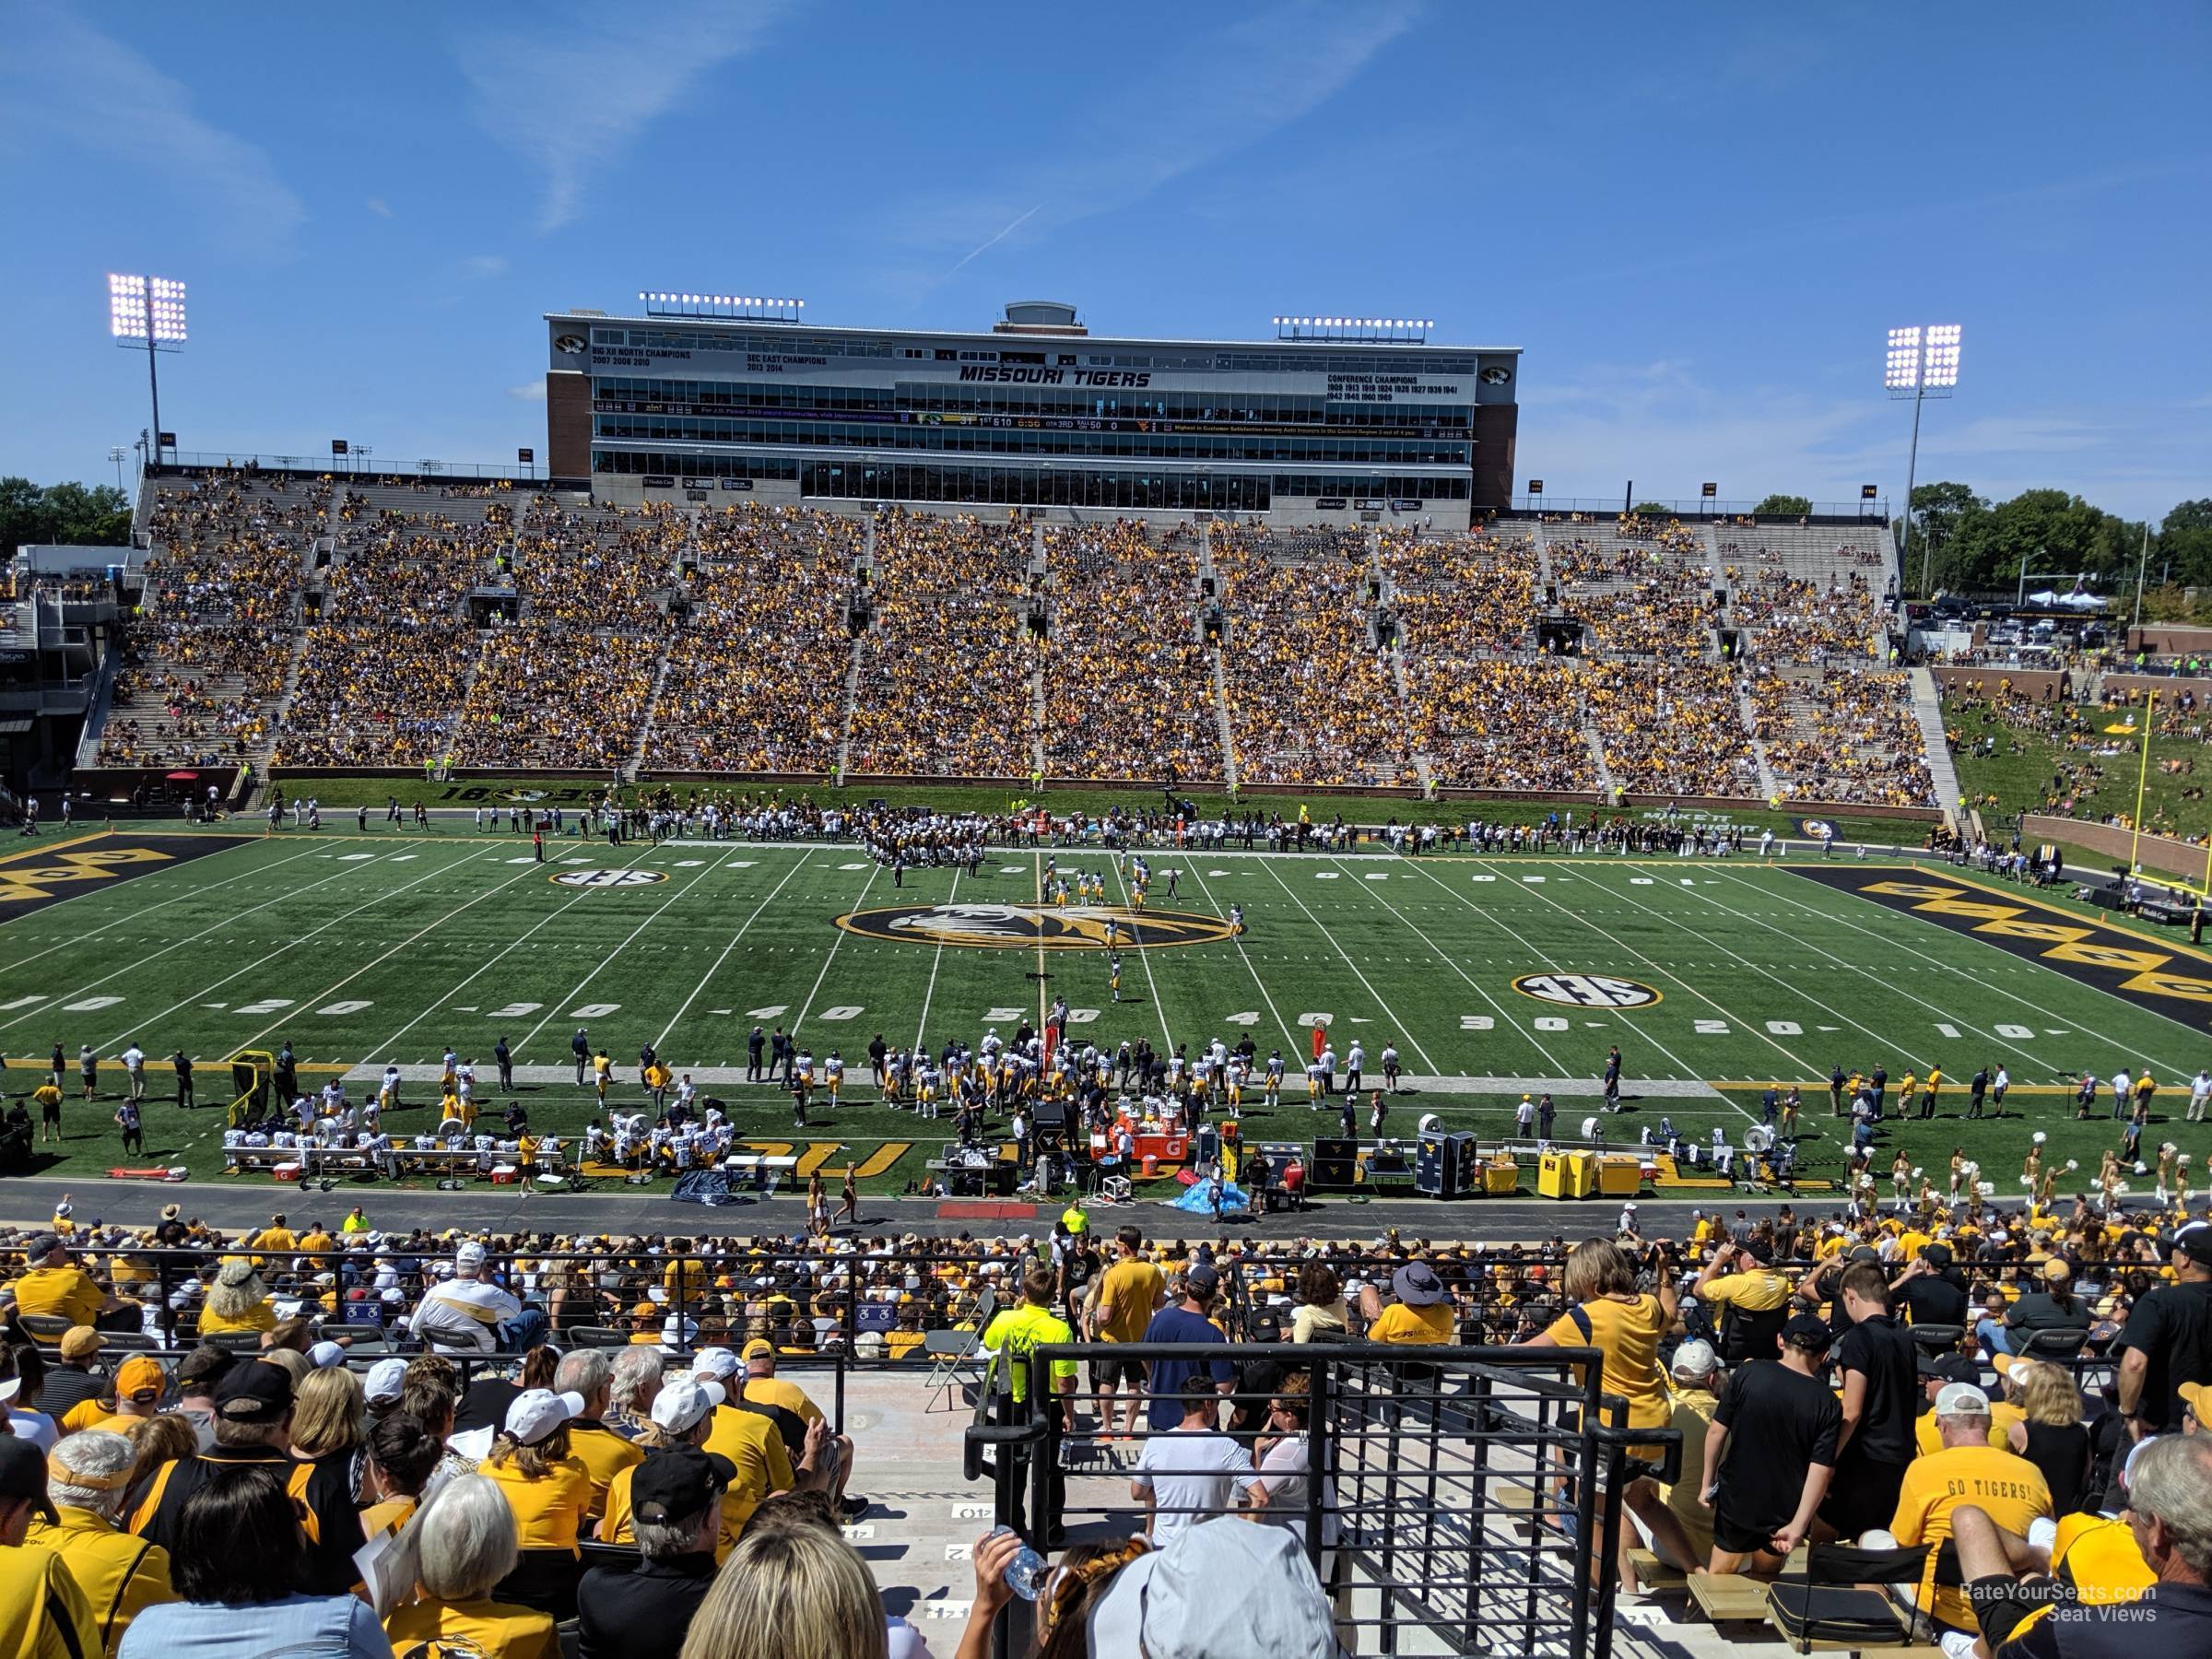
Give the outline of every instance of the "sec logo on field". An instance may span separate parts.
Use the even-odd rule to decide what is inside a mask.
[[[664,872],[637,869],[586,869],[563,871],[553,875],[548,878],[555,884],[576,888],[638,888],[665,881],[670,877]]]
[[[1558,972],[1522,976],[1512,981],[1512,988],[1521,994],[1563,1006],[1589,1009],[1630,1010],[1653,1006],[1663,1000],[1661,991],[1639,982],[1618,977]]]

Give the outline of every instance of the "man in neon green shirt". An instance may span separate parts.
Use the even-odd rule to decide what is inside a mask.
[[[1018,1405],[1028,1399],[1031,1371],[1030,1357],[1040,1346],[1073,1344],[1076,1335],[1068,1324],[1051,1310],[1056,1277],[1048,1270],[1037,1269],[1023,1277],[1023,1302],[996,1315],[983,1333],[982,1345],[998,1356],[993,1363],[1008,1366],[1012,1396]],[[1076,1420],[1071,1400],[1077,1386],[1077,1367],[1072,1359],[1051,1360],[1050,1387],[1057,1398],[1050,1402],[1063,1435],[1075,1431]],[[1041,1517],[1044,1547],[1056,1547],[1065,1535],[1061,1522],[1065,1501],[1065,1477],[1056,1456],[1049,1465],[1045,1512]],[[1027,1534],[1023,1502],[1028,1488],[1025,1453],[1018,1453],[1014,1477],[1016,1530]]]

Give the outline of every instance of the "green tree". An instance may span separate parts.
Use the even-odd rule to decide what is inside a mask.
[[[1637,516],[1648,518],[1670,518],[1675,516],[1675,508],[1667,503],[1648,500],[1636,503],[1630,510],[1631,513]]]
[[[2158,568],[2165,569],[2169,582],[2178,586],[2212,586],[2212,497],[2180,502],[2163,519],[2156,537],[2152,556],[2155,578]]]
[[[1964,513],[1948,543],[1936,543],[1937,585],[1957,590],[2010,592],[2016,590],[2025,560],[2030,588],[2050,584],[2055,573],[2086,575],[2095,591],[2111,595],[2133,585],[2143,525],[2112,515],[2060,488],[2029,489],[1985,511]]]
[[[24,477],[0,477],[0,553],[11,553],[17,546],[29,544],[118,546],[127,542],[131,514],[126,497],[112,486],[92,486],[70,481],[41,488]]]
[[[1775,493],[1767,496],[1753,507],[1753,514],[1762,516],[1804,516],[1813,510],[1809,497]]]

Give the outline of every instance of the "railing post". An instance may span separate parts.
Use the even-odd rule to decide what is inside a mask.
[[[1334,1367],[1319,1358],[1311,1370],[1308,1406],[1308,1478],[1305,1506],[1307,1557],[1318,1577],[1323,1566],[1324,1491],[1334,1474],[1335,1438],[1330,1429],[1330,1414],[1334,1406]]]

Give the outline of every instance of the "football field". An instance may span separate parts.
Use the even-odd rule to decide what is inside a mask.
[[[134,1040],[158,1063],[180,1048],[195,1059],[201,1112],[176,1112],[167,1068],[149,1065],[145,1162],[218,1171],[229,1054],[291,1041],[308,1084],[337,1072],[359,1099],[394,1059],[411,1078],[395,1135],[434,1127],[435,1071],[447,1043],[477,1064],[482,1101],[500,1109],[490,1050],[504,1036],[534,1130],[576,1134],[594,1112],[569,1053],[579,1026],[614,1059],[618,1109],[642,1110],[636,1057],[644,1043],[727,1103],[741,1130],[835,1172],[850,1156],[877,1190],[900,1189],[951,1131],[877,1103],[865,1053],[876,1034],[895,1047],[1003,1034],[1063,998],[1071,1039],[1196,1046],[1217,1035],[1283,1053],[1291,1082],[1280,1109],[1247,1112],[1250,1137],[1308,1141],[1336,1123],[1308,1109],[1301,1073],[1318,1024],[1344,1063],[1362,1044],[1371,1087],[1394,1042],[1407,1077],[1384,1133],[1410,1139],[1422,1114],[1500,1137],[1523,1090],[1553,1091],[1562,1136],[1595,1110],[1607,1045],[1623,1052],[1625,1111],[1603,1125],[1617,1145],[1663,1116],[1702,1139],[1718,1124],[1739,1146],[1771,1083],[1805,1090],[1803,1174],[1832,1177],[1841,1156],[1826,1086],[1830,1068],[1945,1075],[1935,1121],[1892,1123],[1877,1170],[1900,1147],[1937,1173],[1959,1144],[2010,1194],[2030,1128],[2088,1168],[2119,1136],[2108,1105],[2075,1123],[2072,1081],[2147,1065],[2160,1086],[2145,1147],[2173,1138],[2202,1170],[2212,1138],[2183,1117],[2189,1077],[2212,1061],[2212,965],[2175,934],[1933,864],[1538,855],[1418,857],[1148,851],[1155,879],[1140,912],[1109,853],[1076,847],[993,852],[977,873],[885,869],[848,845],[549,841],[542,865],[523,835],[436,830],[223,835],[129,830],[27,847],[0,860],[0,1042],[11,1097],[40,1082],[54,1042],[67,1053],[64,1144],[39,1148],[54,1172],[96,1174],[123,1160],[112,1113],[124,1084],[116,1055]],[[848,1087],[794,1131],[788,1097],[742,1080],[752,1027],[782,1027],[821,1060],[841,1052]],[[2003,1065],[2013,1084],[2003,1120],[1962,1122],[1971,1074]],[[1052,863],[1103,879],[1104,905],[1042,903]],[[79,1100],[78,1046],[101,1060],[98,1103]],[[1110,986],[1108,936],[1123,941],[1120,1002]]]

